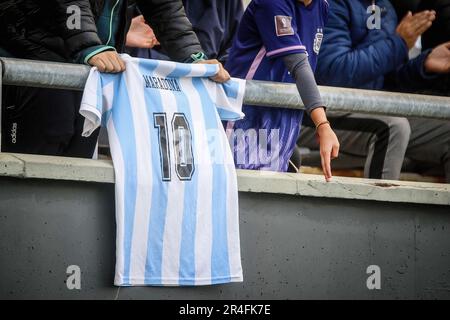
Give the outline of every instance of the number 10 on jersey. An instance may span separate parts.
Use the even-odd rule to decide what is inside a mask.
[[[168,130],[167,115],[166,113],[154,113],[154,127],[158,130],[159,144],[159,150],[161,165],[162,181],[171,181],[172,176],[171,160],[174,152],[175,167],[175,171],[179,180],[184,181],[190,181],[195,170],[192,146],[192,134],[187,120],[185,114],[181,113],[174,113],[171,121],[172,139],[174,141],[169,141],[170,139]]]

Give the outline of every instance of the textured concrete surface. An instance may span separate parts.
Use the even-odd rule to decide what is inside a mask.
[[[240,225],[242,258],[245,282],[241,283],[193,288],[117,288],[113,286],[115,255],[114,188],[113,184],[53,180],[0,177],[0,299],[46,299],[50,298],[85,299],[314,299],[450,299],[450,213],[447,206],[327,198],[256,192],[240,192]],[[66,268],[75,264],[81,268],[81,290],[69,290],[66,285]],[[366,270],[369,265],[378,265],[381,270],[381,290],[368,290],[366,286],[367,275]]]
[[[425,204],[450,205],[450,185],[444,184],[373,180],[356,178],[335,177],[332,183],[326,183],[322,176],[314,175],[248,171],[238,170],[239,190],[249,192],[283,194],[327,198],[370,200],[388,202],[420,203]],[[26,178],[35,178],[106,183],[114,183],[114,173],[111,161],[40,156],[0,153],[0,176]]]

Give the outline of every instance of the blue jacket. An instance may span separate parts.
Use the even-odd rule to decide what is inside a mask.
[[[425,73],[423,65],[429,51],[424,52],[415,59],[408,61],[408,49],[406,43],[396,32],[398,21],[395,10],[388,0],[377,0],[376,4],[381,10],[381,20],[380,29],[375,28],[369,29],[367,21],[372,14],[372,0],[328,0],[330,7],[330,11],[328,23],[324,31],[324,39],[320,53],[316,73],[316,77],[319,84],[325,85],[379,90],[384,88],[389,89],[413,91],[419,89],[428,79],[435,78]]]

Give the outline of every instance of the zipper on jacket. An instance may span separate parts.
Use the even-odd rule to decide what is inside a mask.
[[[115,9],[118,4],[121,0],[116,0],[116,1],[111,11],[110,21],[109,28],[109,35],[108,40],[106,44],[107,45],[109,45],[110,42],[112,37],[112,26],[114,14]]]

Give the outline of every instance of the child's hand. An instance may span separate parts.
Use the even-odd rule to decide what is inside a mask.
[[[126,38],[126,46],[131,47],[142,48],[146,48],[150,49],[159,44],[158,40],[157,40],[152,28],[146,23],[144,17],[141,15],[132,19],[131,25]]]
[[[339,154],[339,149],[340,145],[336,135],[332,129],[330,123],[327,119],[324,107],[313,109],[310,115],[312,119],[316,126],[316,132],[320,146],[321,163],[324,175],[327,182],[330,182],[332,177],[331,164],[331,160],[337,158]]]
[[[317,134],[319,139],[320,149],[321,163],[324,175],[327,182],[330,182],[332,178],[331,164],[331,160],[337,158],[339,154],[339,149],[340,145],[336,135],[329,124],[329,123],[320,126],[317,130]]]
[[[124,62],[121,58],[116,51],[105,51],[95,55],[87,61],[89,65],[97,67],[100,72],[114,73],[118,73],[124,71],[126,67]]]

